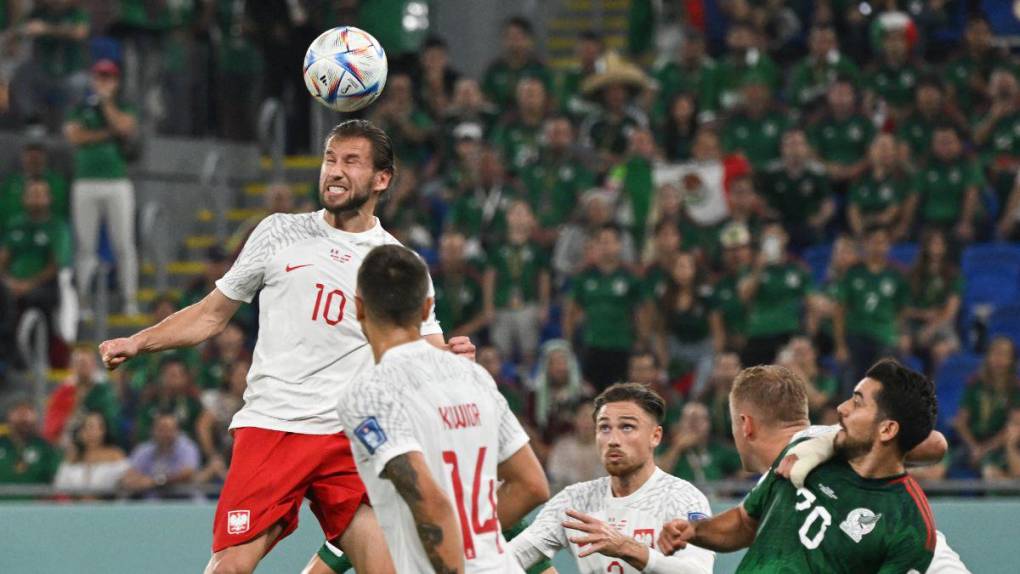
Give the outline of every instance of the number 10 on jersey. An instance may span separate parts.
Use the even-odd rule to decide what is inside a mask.
[[[443,451],[442,455],[444,463],[450,465],[451,482],[459,520],[461,526],[465,558],[469,560],[474,559],[476,555],[474,536],[490,532],[495,533],[497,549],[502,554],[503,550],[499,542],[500,533],[498,520],[496,516],[495,485],[493,479],[488,480],[488,498],[491,509],[491,517],[482,524],[479,519],[479,498],[484,460],[487,448],[482,446],[478,452],[471,493],[472,515],[469,523],[465,507],[464,488],[460,476],[460,471],[457,454],[453,451]]]
[[[321,318],[329,325],[336,325],[342,321],[347,301],[346,295],[340,289],[334,289],[326,293],[326,287],[320,283],[315,284],[317,291],[317,295],[311,319],[315,321],[319,320],[321,312]]]

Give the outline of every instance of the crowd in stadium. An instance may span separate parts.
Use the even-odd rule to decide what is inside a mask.
[[[831,424],[853,385],[879,357],[894,356],[934,377],[940,393],[940,428],[953,438],[945,462],[917,472],[921,478],[1020,478],[1020,389],[1016,347],[1020,339],[1020,61],[1000,46],[977,2],[880,2],[866,13],[856,2],[775,3],[736,0],[713,2],[726,27],[707,27],[704,14],[677,13],[675,22],[654,22],[633,2],[629,49],[609,50],[595,31],[578,35],[575,67],[555,72],[542,60],[531,21],[513,17],[502,26],[502,50],[479,79],[460,74],[443,38],[429,35],[415,53],[393,54],[384,95],[362,114],[391,134],[399,161],[397,178],[379,214],[384,227],[430,262],[437,314],[446,336],[467,335],[479,346],[477,356],[524,423],[555,489],[602,474],[595,452],[590,397],[619,379],[653,385],[670,406],[658,464],[665,470],[697,483],[744,476],[730,434],[728,387],[743,366],[778,362],[808,381],[813,422]],[[107,220],[124,313],[138,314],[135,218],[129,163],[146,124],[165,134],[251,140],[260,97],[280,96],[288,107],[288,149],[307,153],[309,101],[299,80],[303,49],[320,29],[343,22],[372,28],[358,2],[167,2],[154,14],[146,2],[123,0],[116,16],[87,1],[37,0],[32,11],[12,0],[0,3],[0,128],[68,138],[75,169],[64,174],[49,162],[45,138],[27,140],[16,171],[3,174],[0,193],[0,340],[11,341],[19,314],[32,307],[56,314],[64,269],[73,268],[84,315],[91,311],[99,219]],[[255,312],[247,305],[226,330],[206,346],[137,358],[115,373],[104,373],[91,342],[71,346],[67,380],[53,389],[43,412],[24,399],[8,404],[0,451],[34,455],[0,457],[0,483],[53,483],[60,488],[152,494],[164,486],[222,481],[230,461],[229,419],[240,408],[255,335]],[[163,295],[142,309],[154,323],[207,294],[237,254],[250,223],[242,227],[235,245],[210,250],[205,271],[181,297]],[[305,182],[276,182],[267,194],[267,213],[313,209],[318,189],[304,197]],[[676,47],[656,51],[652,30],[676,23]],[[0,374],[21,368],[12,345],[3,344]],[[88,146],[101,130],[109,146]]]

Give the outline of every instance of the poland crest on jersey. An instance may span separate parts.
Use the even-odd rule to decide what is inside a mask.
[[[228,512],[227,519],[228,524],[227,529],[228,534],[242,534],[246,532],[250,529],[250,510],[235,510]]]

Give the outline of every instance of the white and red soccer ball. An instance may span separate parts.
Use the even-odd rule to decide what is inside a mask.
[[[388,70],[386,54],[380,43],[369,33],[351,26],[342,26],[325,31],[310,44],[304,59],[303,75],[306,86],[310,94],[325,106],[340,112],[351,112],[364,108],[375,100],[384,88]]]

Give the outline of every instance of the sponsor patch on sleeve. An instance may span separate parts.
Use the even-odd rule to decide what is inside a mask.
[[[373,416],[365,419],[354,429],[354,434],[366,448],[370,454],[374,454],[377,449],[387,442],[388,438],[375,417]]]
[[[688,522],[692,522],[704,520],[708,518],[707,514],[700,512],[689,512],[687,515]]]

